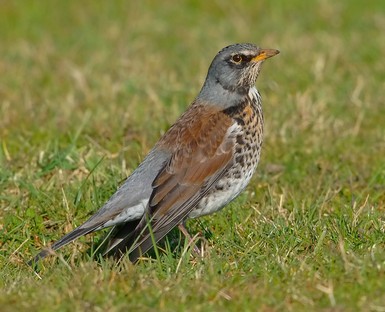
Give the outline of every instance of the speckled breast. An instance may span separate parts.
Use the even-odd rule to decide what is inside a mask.
[[[229,135],[235,140],[234,149],[234,156],[231,165],[224,175],[199,202],[189,215],[190,218],[193,218],[213,213],[219,210],[241,193],[251,180],[259,161],[263,138],[263,115],[260,96],[257,90],[253,87],[249,92],[244,101],[238,105],[225,110],[225,113],[232,117],[234,121],[233,125],[229,130]]]

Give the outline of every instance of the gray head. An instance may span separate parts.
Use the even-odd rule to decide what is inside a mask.
[[[279,51],[274,49],[262,49],[255,45],[248,43],[231,45],[224,48],[217,54],[211,64],[203,87],[198,97],[199,99],[213,103],[229,103],[225,106],[232,104],[228,102],[233,99],[236,100],[240,97],[244,97],[255,84],[257,78],[262,64],[264,60],[279,53]]]

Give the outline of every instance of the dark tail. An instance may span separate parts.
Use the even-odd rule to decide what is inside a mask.
[[[32,259],[27,262],[28,265],[34,267],[38,262],[46,257],[56,250],[71,242],[79,237],[87,234],[92,232],[96,228],[83,228],[79,227],[74,230],[63,237],[58,241],[56,242],[49,248],[44,249],[40,252]]]

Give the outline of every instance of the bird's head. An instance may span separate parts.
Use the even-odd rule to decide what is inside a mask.
[[[226,47],[219,52],[214,59],[209,69],[208,76],[209,79],[213,79],[225,89],[231,91],[238,91],[242,92],[242,88],[247,91],[254,86],[262,64],[264,60],[273,56],[279,53],[279,51],[274,49],[262,49],[253,44],[245,43],[247,44],[236,44]]]
[[[279,53],[279,51],[274,49],[263,49],[253,44],[247,43],[242,44],[236,44],[228,46],[219,51],[211,63],[204,86],[201,92],[202,96],[210,98],[223,95],[244,95],[254,86],[263,62],[265,60]]]

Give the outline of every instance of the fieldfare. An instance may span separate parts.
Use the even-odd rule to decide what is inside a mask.
[[[210,66],[206,79],[200,92],[188,109],[164,135],[150,152],[139,166],[127,179],[105,205],[84,223],[54,243],[50,249],[44,249],[31,260],[29,264],[35,263],[61,247],[83,235],[109,227],[116,227],[105,254],[121,257],[123,253],[128,253],[130,260],[134,262],[177,225],[186,234],[183,225],[186,219],[198,217],[216,212],[240,194],[248,184],[258,164],[263,138],[263,117],[260,94],[254,86],[264,60],[279,53],[276,49],[263,49],[253,44],[232,44],[222,49],[215,57]]]

